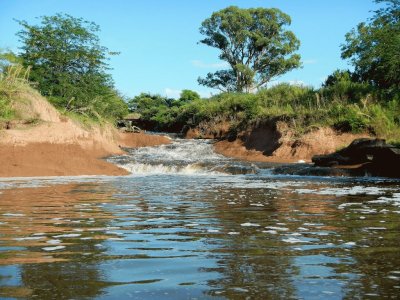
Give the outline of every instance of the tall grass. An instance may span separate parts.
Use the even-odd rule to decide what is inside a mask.
[[[0,122],[10,121],[15,116],[15,112],[13,108],[14,94],[28,89],[29,87],[28,80],[30,68],[24,68],[20,65],[11,65],[6,67],[4,71],[0,73]]]
[[[158,129],[176,128],[187,124],[193,126],[207,120],[230,122],[232,129],[242,129],[256,122],[268,119],[280,119],[287,122],[291,126],[294,133],[300,135],[316,127],[330,126],[342,132],[367,133],[395,142],[400,142],[400,99],[393,99],[385,98],[383,93],[367,84],[348,81],[339,81],[334,84],[316,89],[305,86],[281,84],[262,90],[255,94],[227,93],[220,94],[208,99],[197,100],[178,106],[170,107],[163,105],[146,109],[143,115],[153,121]]]

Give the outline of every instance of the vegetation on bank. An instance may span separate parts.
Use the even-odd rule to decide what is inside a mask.
[[[186,125],[195,126],[204,121],[229,122],[231,131],[236,132],[244,129],[258,122],[271,119],[286,121],[295,133],[301,134],[320,126],[330,126],[340,131],[357,133],[366,132],[390,140],[400,141],[400,97],[387,97],[384,92],[364,83],[356,83],[349,80],[340,80],[331,85],[327,84],[319,89],[298,85],[280,84],[254,94],[238,93],[223,93],[207,99],[197,99],[187,102],[172,100],[156,95],[142,94],[134,98],[131,102],[135,107],[135,111],[141,114],[142,120],[147,121],[158,130],[165,131],[179,131]]]
[[[231,133],[235,133],[259,122],[270,120],[283,120],[299,135],[319,126],[331,126],[340,131],[349,132],[365,132],[400,143],[400,58],[400,0],[374,0],[384,4],[368,21],[360,24],[346,35],[341,57],[350,60],[354,67],[354,72],[338,70],[331,74],[320,88],[281,83],[266,89],[266,84],[273,78],[300,66],[300,56],[295,53],[301,43],[286,27],[290,25],[290,17],[277,9],[242,9],[232,6],[214,13],[201,24],[200,31],[205,38],[199,42],[220,50],[219,58],[226,61],[228,69],[210,73],[203,79],[199,79],[200,84],[226,91],[204,100],[194,91],[184,90],[178,100],[147,93],[143,93],[127,102],[119,94],[114,87],[107,62],[110,55],[117,55],[100,44],[97,35],[99,28],[96,24],[67,15],[59,14],[48,17],[42,17],[40,25],[31,25],[24,21],[18,21],[23,28],[18,34],[22,43],[21,51],[18,55],[8,52],[0,52],[0,122],[14,118],[13,95],[30,86],[34,87],[64,113],[91,120],[114,120],[124,117],[129,111],[140,113],[141,119],[148,129],[179,132],[186,126],[193,127],[208,121],[212,123],[229,122]]]
[[[122,117],[128,113],[127,103],[114,87],[113,80],[107,72],[109,68],[107,61],[109,56],[117,54],[109,51],[106,47],[100,45],[98,35],[99,27],[93,23],[64,14],[58,14],[54,16],[45,16],[40,18],[41,22],[39,25],[31,25],[24,21],[18,21],[22,28],[18,35],[22,43],[21,52],[17,55],[10,52],[1,52],[0,57],[1,66],[0,71],[0,119],[12,118],[12,101],[9,92],[19,90],[21,84],[30,84],[64,113],[79,115],[86,119],[99,120],[115,120]]]

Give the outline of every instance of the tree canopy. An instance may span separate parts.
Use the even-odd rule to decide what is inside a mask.
[[[99,28],[95,23],[91,22],[65,14],[57,14],[53,16],[40,17],[40,25],[31,25],[24,21],[18,21],[23,28],[18,34],[23,45],[21,48],[22,52],[20,56],[24,66],[31,66],[31,80],[38,84],[38,88],[43,95],[50,97],[54,103],[68,110],[93,116],[102,115],[121,115],[127,111],[127,107],[114,89],[111,76],[106,71],[108,70],[107,57],[111,54],[106,47],[100,45],[98,36]]]
[[[342,45],[342,57],[351,61],[355,68],[355,72],[362,81],[366,81],[380,88],[389,89],[400,90],[400,0],[375,0],[376,3],[382,3],[385,5],[374,12],[374,16],[366,22],[359,23],[357,28],[346,34],[346,44]]]
[[[291,18],[280,10],[275,8],[268,9],[264,8],[258,8],[242,9],[235,6],[231,6],[213,13],[211,17],[203,21],[200,28],[200,33],[206,37],[199,42],[221,50],[219,58],[229,63],[230,69],[218,71],[214,73],[208,73],[206,78],[199,78],[199,83],[206,86],[226,91],[248,92],[263,87],[272,79],[300,66],[300,56],[292,53],[299,49],[300,43],[294,34],[285,28],[291,24]]]
[[[191,90],[185,89],[180,93],[180,96],[179,101],[185,102],[189,102],[191,101],[200,99],[200,95],[196,92]]]

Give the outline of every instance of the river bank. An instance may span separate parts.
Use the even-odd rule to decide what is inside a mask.
[[[289,123],[279,120],[268,120],[268,121],[256,123],[234,134],[230,131],[231,125],[227,122],[202,122],[197,127],[188,129],[185,134],[187,138],[214,138],[218,140],[213,146],[216,152],[225,156],[248,161],[263,162],[287,163],[304,162],[311,162],[314,155],[322,155],[331,153],[347,146],[354,140],[360,138],[366,138],[370,137],[367,133],[358,134],[341,132],[329,127],[315,127],[300,135],[293,129]]]
[[[89,175],[107,175],[116,176],[129,174],[129,172],[104,160],[106,156],[124,154],[123,149],[117,148],[113,151],[104,149],[100,144],[93,147],[84,148],[78,143],[64,143],[35,142],[24,145],[8,145],[0,142],[0,177],[21,177],[44,176],[66,176]],[[133,147],[152,146],[170,142],[167,138],[160,136],[156,136],[140,133],[122,134],[119,144],[115,144],[115,147]]]
[[[137,133],[122,133],[109,124],[96,124],[84,125],[60,113],[49,103],[37,93],[27,93],[18,96],[24,100],[17,103],[21,106],[16,108],[19,114],[18,120],[9,123],[5,129],[0,130],[0,177],[60,176],[89,175],[128,175],[127,171],[103,160],[102,158],[112,155],[124,154],[123,147],[133,147],[152,146],[171,142],[167,137]]]

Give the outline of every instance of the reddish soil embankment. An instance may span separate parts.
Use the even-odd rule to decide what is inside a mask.
[[[235,138],[232,138],[229,133],[229,124],[223,122],[209,126],[202,124],[197,128],[189,130],[187,136],[194,137],[198,137],[217,138],[222,140],[215,143],[215,151],[223,155],[244,160],[266,162],[278,162],[285,163],[303,161],[310,162],[313,155],[331,153],[350,144],[354,139],[368,136],[363,134],[358,135],[349,133],[341,133],[329,128],[315,128],[299,137],[295,135],[293,131],[288,124],[282,121],[269,121],[255,125],[237,134]]]
[[[103,149],[100,144],[92,148],[84,148],[78,143],[61,143],[40,142],[36,143],[30,143],[23,145],[12,145],[0,143],[0,177],[21,177],[44,176],[65,176],[88,175],[127,175],[129,172],[102,159],[108,156],[118,154],[123,154],[123,150],[111,151]],[[162,136],[148,135],[141,133],[134,133],[130,134],[123,134],[119,144],[122,147],[133,147],[153,146],[168,143],[170,142],[168,138]]]
[[[171,142],[167,137],[151,135],[140,133],[120,133],[110,125],[94,125],[86,127],[62,115],[43,98],[37,94],[26,93],[18,96],[23,99],[22,106],[16,109],[20,114],[19,121],[10,129],[0,130],[0,177],[60,176],[79,175],[127,175],[127,171],[101,159],[105,157],[124,153],[121,147],[131,147],[154,146]],[[36,119],[36,125],[26,124],[25,120]]]

